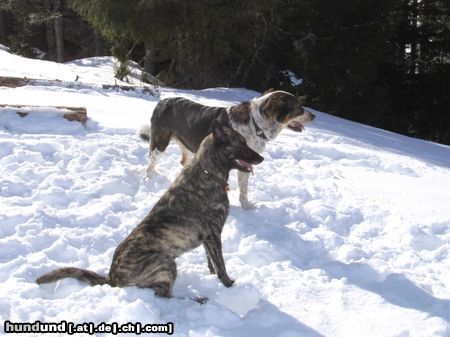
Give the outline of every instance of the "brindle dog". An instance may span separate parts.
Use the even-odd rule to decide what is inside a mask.
[[[114,254],[109,276],[105,277],[88,270],[73,267],[61,268],[43,275],[36,280],[38,284],[56,281],[67,277],[71,277],[89,282],[93,285],[104,284],[121,287],[133,285],[144,288],[152,288],[159,297],[172,297],[172,289],[177,273],[175,258],[182,254],[195,248],[202,244],[205,248],[209,270],[217,275],[220,280],[226,287],[230,287],[234,282],[227,274],[222,253],[221,233],[229,211],[229,203],[227,192],[229,171],[234,168],[247,172],[252,170],[251,164],[260,164],[264,158],[247,146],[244,138],[231,128],[215,120],[212,125],[212,133],[204,139],[192,162],[184,168],[180,174],[150,212],[117,248]]]

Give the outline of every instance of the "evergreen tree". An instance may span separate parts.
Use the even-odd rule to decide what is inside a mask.
[[[262,59],[263,50],[269,41],[270,33],[270,24],[265,15],[270,11],[271,1],[264,2],[254,1],[203,1],[199,0],[183,1],[171,1],[151,0],[143,1],[83,0],[72,0],[72,7],[97,28],[115,45],[114,54],[121,62],[126,62],[131,53],[124,52],[136,42],[145,52],[141,60],[145,60],[144,68],[151,72],[159,72],[159,77],[171,85],[186,86],[197,88],[218,85],[230,85],[254,81],[254,77],[259,75],[257,68]]]
[[[0,12],[4,15],[0,16],[0,37],[13,51],[28,57],[41,57],[60,62],[70,59],[93,55],[95,51],[93,30],[88,24],[67,7],[67,0],[37,0],[33,1],[23,0],[0,0]],[[97,34],[97,45],[102,44]],[[105,53],[100,46],[97,52]],[[2,26],[4,35],[2,38]]]
[[[0,9],[6,14],[11,13],[12,15],[10,23],[12,34],[5,34],[5,39],[12,50],[16,51],[27,56],[35,56],[30,47],[42,47],[39,40],[40,32],[36,29],[36,25],[40,25],[43,17],[49,15],[48,9],[42,1],[32,2],[24,0],[13,0],[9,1],[0,1]]]
[[[450,31],[450,5],[447,1],[434,0],[410,1],[400,0],[397,4],[398,11],[395,19],[397,38],[394,42],[397,44],[398,53],[392,68],[393,75],[389,82],[390,90],[389,100],[395,113],[392,123],[392,129],[418,137],[446,143],[450,143],[450,90]]]
[[[290,16],[298,20],[285,20],[292,23],[286,29],[292,32],[293,46],[293,52],[297,59],[297,66],[304,79],[302,91],[307,102],[320,109],[344,116],[359,120],[369,120],[374,124],[386,108],[384,97],[386,89],[382,82],[382,70],[391,49],[389,42],[389,36],[391,32],[388,28],[385,14],[391,10],[389,1],[367,0],[341,0],[332,2],[324,0],[305,0],[297,3],[293,1],[293,10]]]
[[[0,0],[0,39],[14,50],[29,56],[33,46],[47,52],[47,58],[54,60],[73,59],[102,53],[105,48],[101,35],[107,39],[113,53],[121,63],[116,72],[119,78],[126,78],[133,60],[142,65],[145,71],[156,76],[170,86],[200,88],[215,86],[240,86],[262,91],[270,87],[283,89],[301,94],[306,104],[337,115],[419,137],[450,143],[450,90],[450,2],[442,0],[273,0],[264,1],[210,0],[130,0],[126,1],[106,0]],[[290,82],[286,69],[304,78],[301,86]]]

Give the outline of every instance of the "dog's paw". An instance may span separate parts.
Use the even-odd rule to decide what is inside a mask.
[[[146,171],[146,178],[150,179],[156,175],[156,170],[152,168],[148,168]]]
[[[247,199],[241,199],[240,197],[240,201],[241,207],[245,210],[253,210],[257,208],[255,203],[252,202]]]
[[[229,288],[230,287],[235,283],[235,280],[229,279],[229,278],[225,280],[221,280],[221,281],[225,287]]]

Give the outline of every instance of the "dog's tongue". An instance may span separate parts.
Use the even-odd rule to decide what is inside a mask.
[[[299,132],[303,131],[304,130],[304,126],[300,123],[296,121],[293,121],[288,124],[288,127],[294,131]]]
[[[253,175],[253,169],[252,165],[242,160],[238,159],[236,159],[236,163],[237,162],[239,166],[244,167],[247,172],[251,172]]]

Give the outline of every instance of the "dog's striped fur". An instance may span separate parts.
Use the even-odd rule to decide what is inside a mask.
[[[88,270],[71,267],[58,269],[42,276],[36,280],[38,284],[56,281],[63,278],[71,277],[90,282],[92,284],[108,284],[121,287],[132,285],[154,289],[156,294],[163,297],[170,297],[177,272],[174,258],[202,244],[206,251],[208,266],[211,272],[216,274],[222,283],[229,288],[233,283],[226,272],[221,245],[221,233],[230,208],[226,189],[229,172],[232,168],[247,171],[251,170],[251,164],[261,163],[263,158],[247,146],[244,138],[228,126],[223,126],[215,120],[212,126],[213,132],[202,141],[192,162],[184,168],[180,174],[150,212],[118,247],[115,251],[108,278]]]

